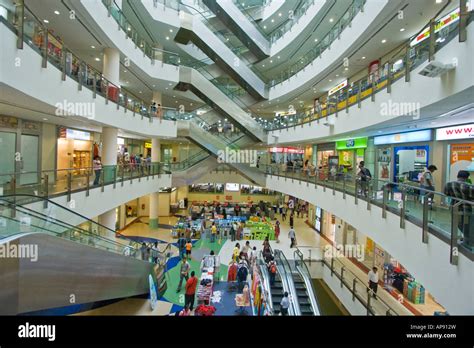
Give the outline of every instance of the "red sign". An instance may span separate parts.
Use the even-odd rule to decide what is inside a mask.
[[[304,149],[301,149],[289,147],[273,147],[269,149],[269,152],[274,153],[285,153],[300,154],[304,154]]]
[[[228,200],[232,200],[232,196],[229,195],[224,197],[226,198],[224,199]]]

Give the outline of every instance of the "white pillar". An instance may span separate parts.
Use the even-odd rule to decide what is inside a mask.
[[[117,230],[116,229],[116,209],[114,208],[100,215],[99,216],[99,224],[100,224],[104,226],[113,231]],[[115,237],[115,233],[110,232],[112,231],[107,230],[107,232],[103,229],[99,229],[99,234],[110,239],[114,239]]]
[[[117,144],[118,128],[104,127],[102,129],[102,163],[104,166],[117,165]]]
[[[157,229],[159,222],[159,192],[155,192],[150,194],[150,210],[149,219],[150,217],[149,226],[152,229]],[[152,163],[161,162],[161,152],[160,139],[156,138],[152,138],[152,155],[151,159]]]
[[[103,62],[103,74],[106,79],[118,87],[120,87],[120,54],[118,50],[114,48],[105,48],[103,52],[104,53]]]

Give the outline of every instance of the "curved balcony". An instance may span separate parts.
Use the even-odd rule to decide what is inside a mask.
[[[452,314],[474,314],[473,284],[472,279],[474,272],[474,241],[472,233],[474,202],[447,196],[442,193],[425,190],[417,186],[379,180],[361,181],[358,177],[345,173],[331,173],[319,171],[284,170],[273,166],[266,166],[267,188],[279,191],[307,201],[328,211],[352,225],[382,246],[408,268]],[[450,288],[445,287],[446,283],[452,284]]]

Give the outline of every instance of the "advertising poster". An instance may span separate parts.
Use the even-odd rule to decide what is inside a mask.
[[[467,170],[474,171],[474,143],[470,144],[457,144],[451,145],[450,158],[449,176],[448,181],[455,181],[457,177],[457,173],[461,170]]]

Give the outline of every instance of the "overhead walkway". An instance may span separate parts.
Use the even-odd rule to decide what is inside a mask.
[[[1,219],[0,232],[0,244],[10,250],[16,249],[22,254],[18,257],[4,259],[0,266],[0,278],[2,285],[0,291],[1,315],[12,315],[52,311],[68,312],[79,306],[97,302],[146,294],[150,292],[149,277],[153,279],[159,295],[166,291],[165,266],[170,245],[160,246],[158,264],[142,260],[139,244],[71,210],[45,199],[24,195],[0,196]],[[20,202],[27,202],[32,199],[42,199],[41,206],[48,205],[54,208],[54,215],[44,213]],[[83,220],[82,224],[74,225],[71,221]]]

